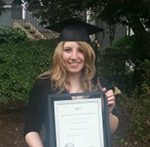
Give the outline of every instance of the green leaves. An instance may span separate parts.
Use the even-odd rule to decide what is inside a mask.
[[[0,102],[5,103],[9,101],[19,101],[17,100],[25,101],[28,99],[28,95],[33,83],[37,76],[43,72],[50,67],[50,58],[54,48],[55,43],[54,42],[49,40],[45,41],[44,40],[42,41],[26,41],[22,43],[16,44],[17,43],[1,44],[0,47]]]
[[[25,32],[23,32],[20,28],[16,28],[4,27],[0,27],[0,44],[4,43],[8,43],[13,42],[17,43],[27,40],[27,34],[26,36]]]
[[[149,133],[150,121],[149,113],[150,111],[150,59],[145,59],[145,53],[143,53],[143,45],[139,39],[134,35],[132,36],[127,36],[123,38],[118,41],[110,48],[100,49],[99,52],[98,64],[99,74],[109,79],[108,83],[112,82],[120,88],[123,94],[119,99],[117,97],[117,108],[119,108],[118,112],[120,120],[120,131],[118,135],[119,137],[117,140],[120,145],[122,144],[126,146],[135,146],[135,143],[142,147],[140,143],[144,143],[148,145],[150,137]]]

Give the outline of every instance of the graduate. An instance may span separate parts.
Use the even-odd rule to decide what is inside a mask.
[[[108,89],[101,84],[102,88],[98,88],[98,83],[94,81],[96,74],[96,70],[95,63],[96,57],[94,50],[91,45],[90,35],[103,31],[104,30],[100,28],[77,19],[71,18],[50,26],[49,29],[53,30],[60,33],[59,42],[55,49],[52,62],[52,68],[38,76],[34,84],[30,94],[29,101],[25,118],[25,124],[24,129],[25,141],[28,147],[50,147],[49,140],[48,140],[50,135],[49,132],[49,124],[48,103],[48,94],[72,93],[76,93],[89,92],[100,90],[104,92],[106,96],[108,106],[109,116],[109,120],[110,130],[112,134],[116,131],[118,124],[118,118],[112,112],[115,106],[115,97],[114,93],[112,89]],[[40,135],[41,130],[44,126],[45,130],[44,136]],[[78,97],[71,97],[71,99],[78,99]]]

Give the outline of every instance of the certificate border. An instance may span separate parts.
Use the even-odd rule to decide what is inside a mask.
[[[103,123],[104,143],[104,147],[111,147],[111,139],[110,134],[109,121],[109,117],[107,104],[107,100],[102,92],[85,92],[83,93],[67,93],[53,94],[49,94],[48,97],[48,107],[49,123],[49,143],[51,147],[56,147],[56,143],[55,130],[55,124],[54,107],[54,101],[55,101],[72,100],[71,96],[88,96],[90,98],[102,98],[102,111]]]

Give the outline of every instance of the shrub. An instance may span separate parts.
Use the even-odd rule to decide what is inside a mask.
[[[144,51],[144,48],[140,41],[134,36],[127,36],[116,42],[111,48],[99,49],[98,70],[99,74],[107,78],[112,82],[116,84],[117,82],[117,86],[121,87],[122,94],[123,98],[121,99],[117,99],[117,104],[118,108],[120,108],[118,113],[122,118],[124,124],[129,123],[126,129],[124,125],[121,129],[122,132],[127,130],[129,131],[122,134],[126,133],[130,134],[130,138],[128,135],[122,140],[129,140],[125,144],[129,142],[133,144],[135,142],[149,144],[150,137],[149,133],[150,123],[149,110],[150,112],[150,99],[149,101],[150,95],[150,60],[146,58],[147,56]],[[119,133],[119,137],[121,136]]]
[[[16,101],[18,100],[25,101],[27,100],[29,91],[32,86],[33,82],[38,75],[48,68],[49,68],[51,61],[51,57],[54,46],[54,45],[53,41],[27,41],[20,44],[14,44],[16,43],[8,44],[4,44],[0,45],[0,102],[5,103],[9,101]]]
[[[138,138],[140,138],[143,142],[147,142],[148,143],[150,139],[149,129],[150,127],[150,119],[149,115],[150,109],[150,99],[149,101],[150,95],[150,64],[150,60],[146,60],[138,67],[145,72],[141,75],[143,81],[140,87],[140,96],[138,91],[136,94],[136,90],[133,94],[134,98],[134,108],[131,117],[131,124],[133,131],[134,135]]]
[[[111,47],[109,48],[99,49],[98,53],[98,64],[96,65],[100,65],[96,68],[98,68],[98,72],[101,76],[106,78],[110,83],[110,81],[115,84],[119,85],[120,88],[126,92],[129,92],[133,90],[134,84],[133,82],[132,84],[133,73],[134,75],[133,69],[132,71],[131,66],[134,66],[133,57],[132,55],[133,51],[133,45],[134,39],[131,37],[126,36],[117,42]],[[128,64],[130,65],[127,65]]]
[[[27,36],[24,31],[23,31],[19,28],[4,27],[0,27],[0,44],[5,43],[11,43],[12,42],[17,43],[27,40]]]
[[[113,44],[112,47],[109,48],[99,49],[99,53],[98,66],[99,64],[98,70],[100,71],[98,71],[101,75],[106,77],[109,81],[113,81],[113,82],[118,84],[128,95],[132,95],[132,94],[134,90],[137,86],[140,86],[143,81],[142,77],[141,79],[141,75],[144,71],[143,69],[139,68],[139,67],[146,57],[146,53],[144,52],[144,48],[141,43],[137,38],[136,36],[125,36]]]

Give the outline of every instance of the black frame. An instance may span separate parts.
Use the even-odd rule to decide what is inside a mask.
[[[48,95],[48,104],[49,126],[50,131],[49,134],[49,141],[50,147],[57,147],[56,144],[55,129],[55,125],[54,108],[54,101],[55,101],[72,100],[71,96],[88,96],[88,98],[102,98],[102,113],[103,121],[104,143],[104,147],[111,147],[111,139],[109,123],[109,114],[107,104],[107,100],[105,96],[102,92],[85,92],[83,93],[68,93],[52,94]]]

